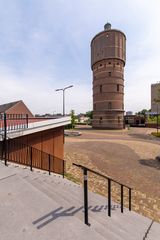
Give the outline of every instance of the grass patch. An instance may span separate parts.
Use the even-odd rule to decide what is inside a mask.
[[[160,139],[160,132],[156,133],[158,132],[152,132],[151,134],[156,137],[159,137]]]
[[[66,178],[71,181],[75,183],[80,185],[80,181],[71,174],[69,173],[65,173],[65,178]]]

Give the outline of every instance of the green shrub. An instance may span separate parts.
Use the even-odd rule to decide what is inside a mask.
[[[160,132],[156,133],[158,132],[152,132],[151,134],[156,137],[160,137]]]

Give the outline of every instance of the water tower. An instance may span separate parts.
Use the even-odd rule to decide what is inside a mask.
[[[123,32],[119,31],[121,30],[112,29],[110,23],[106,23],[104,27],[104,31],[99,33],[92,39],[91,44],[91,66],[93,73],[93,122],[92,124],[93,128],[106,129],[123,129],[124,107],[124,69],[126,57],[126,38]]]

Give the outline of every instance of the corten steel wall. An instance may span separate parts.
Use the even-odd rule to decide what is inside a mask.
[[[107,29],[98,34],[92,39],[91,46],[91,66],[93,73],[93,119],[92,126],[93,128],[112,129],[122,129],[124,126],[124,69],[126,57],[126,38],[123,32],[113,29]]]
[[[151,112],[153,112],[157,113],[157,109],[158,107],[158,112],[160,115],[160,102],[156,102],[156,100],[160,99],[160,83],[155,83],[157,84],[152,84],[151,87]]]
[[[24,101],[20,101],[12,107],[7,110],[6,113],[7,114],[28,114],[28,117],[34,117],[33,115],[27,107],[23,102]]]
[[[59,173],[63,173],[63,162],[59,159],[63,159],[64,155],[64,127],[61,127],[57,128],[28,135],[16,138],[18,142],[31,146],[35,149],[37,149],[44,152],[52,155],[55,156],[54,160],[54,164],[51,163],[51,171]],[[48,170],[48,161],[47,154],[44,154],[39,152],[35,150],[33,150],[33,155],[32,153],[33,160],[33,164],[39,161],[39,163],[37,163],[37,166],[40,166],[40,162],[43,162],[43,166],[39,168],[45,169]],[[25,151],[22,151],[21,146],[21,144],[19,150],[18,148],[18,144],[16,149],[13,150],[17,153],[18,152],[21,154],[25,154]],[[26,166],[29,159],[26,159],[26,156],[24,156],[24,162],[23,162]],[[10,153],[14,155],[14,152],[13,151]],[[43,158],[43,161],[40,160]],[[21,158],[22,160],[22,155]]]

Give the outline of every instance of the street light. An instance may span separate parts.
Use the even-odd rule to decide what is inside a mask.
[[[55,89],[55,91],[63,91],[63,116],[65,116],[65,90],[69,88],[73,87],[73,85],[69,85],[71,86],[68,86],[64,88],[59,89]]]

